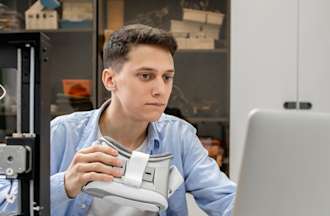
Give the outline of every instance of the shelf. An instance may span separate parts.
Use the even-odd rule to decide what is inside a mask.
[[[0,112],[0,116],[15,116],[16,118],[16,112],[7,112],[3,113],[5,112]]]
[[[70,29],[44,29],[36,30],[38,29],[33,30],[29,30],[21,29],[23,30],[19,30],[1,31],[0,29],[0,33],[2,32],[6,33],[5,32],[19,33],[32,32],[36,32],[53,33],[75,33],[88,32],[92,32],[94,31],[90,28],[79,28],[75,29],[74,28]]]
[[[27,32],[45,32],[64,33],[69,32],[67,33],[79,32],[77,33],[82,32],[90,32],[94,31],[90,28],[76,28],[78,29],[73,28],[71,29],[61,29],[45,30],[24,30]]]
[[[187,117],[186,119],[191,123],[200,123],[207,122],[224,123],[228,123],[229,121],[229,119],[225,117]]]
[[[0,132],[4,132],[8,134],[11,133],[12,133],[17,129],[15,128],[16,129],[6,128],[0,128]]]
[[[177,50],[177,53],[226,53],[227,51],[227,49],[225,48],[219,48],[215,49],[181,49]]]

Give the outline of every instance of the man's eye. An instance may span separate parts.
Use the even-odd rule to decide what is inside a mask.
[[[149,74],[141,74],[139,75],[142,80],[149,80],[151,77],[151,75]]]
[[[175,77],[171,76],[164,76],[164,80],[167,81],[169,81],[173,79]]]

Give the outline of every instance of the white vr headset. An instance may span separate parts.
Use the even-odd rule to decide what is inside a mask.
[[[168,199],[183,182],[183,178],[175,166],[170,167],[170,162],[172,158],[172,154],[151,155],[136,151],[129,151],[116,141],[109,137],[102,137],[95,142],[98,144],[110,146],[118,151],[118,158],[123,161],[123,176],[119,178],[114,178],[113,182],[95,181],[91,182],[84,186],[82,191],[98,198],[105,198],[114,202],[122,205],[134,207],[144,211],[158,212],[167,209],[168,205]]]

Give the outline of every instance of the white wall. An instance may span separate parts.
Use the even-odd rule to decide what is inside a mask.
[[[244,147],[244,143],[248,112],[254,108],[269,108],[282,109],[284,101],[295,101],[297,97],[297,17],[297,1],[277,0],[231,0],[231,63],[230,118],[230,172],[232,180],[237,181]]]
[[[328,95],[330,91],[330,15],[329,11],[330,7],[330,0],[300,0],[299,3],[300,18],[299,25],[299,44],[300,48],[299,57],[300,66],[299,71],[299,100],[311,102],[313,106],[311,111],[326,112],[330,112],[330,101]]]

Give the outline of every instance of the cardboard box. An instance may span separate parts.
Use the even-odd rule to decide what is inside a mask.
[[[171,20],[171,22],[170,31],[174,33],[181,32],[187,33],[192,32],[200,32],[202,27],[202,24],[197,22],[185,21],[175,20]]]
[[[172,32],[172,35],[176,38],[207,38],[207,34],[206,36],[205,32]]]
[[[183,20],[192,21],[203,23],[205,23],[207,22],[206,17],[206,12],[201,10],[197,10],[193,9],[183,8]]]
[[[54,10],[47,9],[41,4],[40,0],[36,2],[25,12],[25,15],[26,29],[30,30],[39,29],[58,29],[58,15],[56,11]]]
[[[223,13],[208,11],[197,10],[193,9],[183,8],[183,20],[192,21],[203,23],[213,24],[218,25],[222,25],[224,17],[224,15]]]
[[[65,20],[71,21],[75,21],[92,20],[93,18],[93,5],[91,1],[89,0],[64,0],[62,4],[63,11],[62,15],[62,19]]]
[[[215,47],[215,43],[214,39],[210,38],[176,38],[176,39],[178,45],[178,49],[214,49]]]
[[[206,24],[202,26],[203,31],[207,37],[212,38],[216,40],[220,39],[219,38],[220,30],[220,26],[211,24]]]
[[[183,37],[198,38],[211,38],[217,40],[218,40],[219,36],[220,29],[218,25],[206,24],[196,22],[188,21],[171,20],[171,24],[170,29],[174,36],[176,36],[181,37],[178,35],[182,35]]]
[[[206,19],[208,21],[205,21],[209,24],[222,25],[223,23],[224,18],[224,14],[222,13],[211,12],[207,12]]]
[[[180,50],[187,49],[187,45],[186,40],[188,38],[182,38],[178,37],[180,38],[176,38],[177,46],[178,46],[178,50]]]

